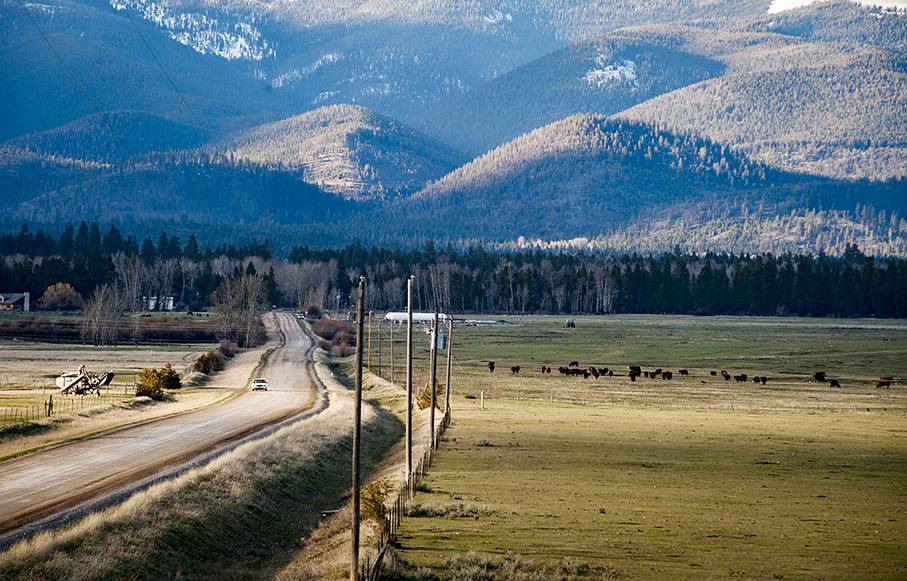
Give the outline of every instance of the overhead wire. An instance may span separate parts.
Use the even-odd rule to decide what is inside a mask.
[[[172,77],[163,65],[155,52],[145,37],[141,32],[137,24],[129,12],[127,7],[123,12],[131,24],[133,29],[148,51],[158,68],[159,68],[178,97],[195,122],[197,127],[205,131],[209,131],[209,129],[189,104],[187,100],[174,81]]]

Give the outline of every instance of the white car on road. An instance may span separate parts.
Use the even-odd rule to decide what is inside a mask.
[[[257,378],[252,380],[251,385],[251,391],[268,391],[268,383],[266,379],[262,378]]]

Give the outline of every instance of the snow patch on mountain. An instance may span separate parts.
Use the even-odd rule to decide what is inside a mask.
[[[300,69],[293,69],[276,77],[271,83],[273,88],[280,88],[294,84],[297,81],[309,77],[320,69],[327,65],[336,63],[340,61],[345,57],[340,53],[332,52],[321,56],[310,64]]]
[[[907,8],[907,0],[852,0],[855,2],[868,7],[875,7],[885,9],[890,9],[886,12],[893,14],[903,13]],[[768,10],[768,14],[774,14],[815,4],[817,0],[772,0]]]
[[[54,15],[57,11],[57,7],[51,5],[40,3],[26,3],[22,6],[28,10],[39,12],[48,15]]]
[[[634,61],[627,59],[609,62],[609,56],[600,54],[595,58],[595,67],[589,70],[583,78],[587,85],[596,88],[604,88],[616,84],[626,84],[634,87],[638,85],[637,72],[637,66]]]
[[[276,56],[276,52],[271,44],[253,24],[263,18],[256,14],[249,14],[243,21],[231,22],[223,22],[206,14],[183,12],[170,6],[166,1],[159,3],[152,0],[109,0],[112,7],[119,11],[130,10],[140,15],[144,20],[154,23],[162,29],[174,40],[202,54],[212,54],[227,60],[246,60],[257,61]]]

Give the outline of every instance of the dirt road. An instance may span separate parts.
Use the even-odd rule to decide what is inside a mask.
[[[266,392],[248,392],[218,406],[137,426],[124,428],[93,438],[0,463],[0,532],[7,531],[74,505],[108,490],[133,482],[195,457],[219,445],[241,437],[312,407],[316,400],[317,391],[308,372],[306,363],[314,343],[302,330],[293,316],[286,313],[276,313],[276,323],[285,342],[272,353],[260,375],[268,379],[271,388]]]

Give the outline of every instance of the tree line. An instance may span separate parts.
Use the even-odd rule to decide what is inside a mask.
[[[195,235],[184,242],[162,231],[156,242],[147,237],[141,242],[111,226],[104,231],[95,223],[65,229],[58,238],[23,227],[17,234],[0,235],[0,289],[6,292],[29,290],[44,308],[52,308],[52,298],[63,296],[59,284],[69,285],[77,296],[69,301],[93,314],[111,301],[92,302],[116,287],[117,310],[138,311],[162,307],[161,301],[152,306],[143,297],[173,297],[176,307],[194,311],[220,304],[225,312],[242,303],[245,313],[270,306],[297,308],[341,308],[351,306],[354,283],[363,274],[370,284],[369,309],[394,310],[404,306],[407,276],[415,276],[415,308],[425,310],[437,308],[453,313],[560,314],[661,313],[716,315],[793,315],[907,317],[907,259],[869,257],[853,244],[839,257],[816,254],[759,255],[669,252],[657,255],[498,250],[476,245],[460,248],[428,242],[415,250],[367,247],[357,243],[334,249],[295,248],[285,257],[275,256],[268,241],[201,248]],[[238,339],[248,328],[248,318],[224,318],[225,331]],[[242,299],[242,279],[253,299]]]

